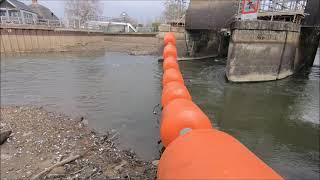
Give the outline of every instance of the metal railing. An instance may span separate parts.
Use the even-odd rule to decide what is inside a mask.
[[[40,19],[24,18],[18,17],[14,17],[0,16],[0,21],[1,25],[22,25],[43,26],[56,28],[57,27],[63,27],[63,23],[59,20]]]
[[[306,13],[304,13],[307,2],[307,0],[260,0],[259,3],[258,15],[258,19],[271,20],[291,21],[297,23],[301,23],[301,20],[305,14]],[[241,19],[241,14],[243,6],[243,0],[239,0],[239,4],[238,13],[235,17],[237,19]],[[281,18],[282,16],[284,17],[289,16],[288,20],[283,20],[286,18]],[[273,18],[276,17],[278,18]]]
[[[300,14],[304,12],[306,6],[307,0],[260,0],[259,3],[259,9],[258,13],[275,12],[281,12],[296,13],[300,13]],[[238,14],[241,14],[242,10],[242,4],[243,0],[239,0],[239,3]]]
[[[303,13],[306,6],[307,0],[260,0],[259,12],[280,12],[297,13]]]

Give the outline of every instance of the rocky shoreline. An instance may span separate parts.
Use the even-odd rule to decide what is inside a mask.
[[[1,179],[155,179],[157,166],[157,161],[147,162],[139,159],[133,151],[127,150],[120,150],[114,142],[117,134],[99,134],[89,129],[86,124],[82,119],[75,120],[63,114],[46,111],[43,107],[25,106],[6,106],[1,108],[1,119],[0,128],[1,132],[8,130],[13,131],[5,143],[1,145]]]

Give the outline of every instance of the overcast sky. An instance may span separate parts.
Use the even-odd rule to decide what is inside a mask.
[[[127,12],[128,15],[133,17],[137,19],[140,23],[145,23],[150,20],[152,20],[160,16],[164,8],[163,6],[164,0],[100,0],[103,5],[103,16],[105,16],[118,17],[123,11]],[[64,15],[64,4],[65,0],[38,0],[38,3],[45,6],[50,9],[61,19]],[[32,3],[32,0],[20,0],[23,2],[28,5]]]

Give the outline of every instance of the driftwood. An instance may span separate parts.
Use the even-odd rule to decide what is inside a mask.
[[[42,177],[46,174],[50,172],[52,170],[57,167],[62,166],[79,158],[83,156],[81,155],[75,155],[77,156],[72,156],[60,162],[56,163],[56,164],[51,166],[48,168],[47,168],[39,173],[30,179],[33,180],[40,179]]]
[[[8,139],[12,132],[11,130],[7,130],[9,131],[4,131],[0,133],[0,145],[1,145]]]

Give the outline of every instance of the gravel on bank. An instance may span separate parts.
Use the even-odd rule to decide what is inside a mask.
[[[117,134],[98,134],[88,128],[82,119],[75,120],[63,114],[53,112],[49,112],[40,107],[26,106],[7,106],[1,108],[1,118],[0,131],[12,130],[12,133],[5,143],[1,145],[1,179],[30,179],[34,178],[39,179],[155,179],[156,175],[156,162],[148,162],[140,160],[131,150],[121,150],[117,148],[114,142]],[[67,163],[63,163],[71,158],[76,158]],[[50,166],[52,170],[45,172]],[[64,165],[55,167],[59,163]]]

